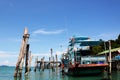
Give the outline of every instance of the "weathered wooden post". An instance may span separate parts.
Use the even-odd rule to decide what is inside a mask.
[[[111,41],[109,41],[109,74],[111,74],[112,65],[111,67],[112,64],[111,59]]]
[[[51,47],[50,52],[51,50],[51,59],[53,56],[53,49]]]
[[[55,68],[54,63],[55,63],[54,56],[53,57],[53,69],[51,70],[55,71],[54,66]]]
[[[39,67],[39,72],[41,68],[41,62],[40,60]]]
[[[41,70],[44,71],[44,56],[41,60]]]
[[[53,68],[53,62],[52,64],[53,58],[53,54],[52,56],[53,52],[53,49],[51,47],[50,52],[51,50],[51,56],[50,63],[52,70]]]
[[[58,62],[57,64],[58,60],[57,54],[55,55],[56,57],[56,68],[58,68]]]
[[[38,59],[38,55],[35,61],[35,67],[34,72],[35,70],[35,73],[38,66],[38,62],[37,64]]]
[[[29,37],[28,30],[29,29],[25,28],[22,41],[21,47],[18,60],[16,66],[14,74],[14,77],[17,77],[18,72],[20,68],[20,63],[21,65],[21,69],[23,65],[22,63],[21,63],[23,59],[24,61],[24,57],[26,53],[25,54],[26,46],[26,45],[28,42]],[[22,73],[20,70],[20,75]]]
[[[57,54],[55,55],[56,61],[56,74],[58,74],[58,59]]]
[[[22,70],[24,62],[24,58],[22,58],[19,69],[18,74],[19,77],[23,76],[22,75]]]
[[[29,54],[30,53],[29,61],[29,65],[28,70],[30,73],[31,69],[31,64],[33,56],[32,55],[30,50]]]
[[[29,44],[27,44],[26,50],[26,54],[25,67],[25,75],[28,71],[29,73],[28,67],[28,63],[29,57],[28,59],[29,55]]]
[[[51,63],[50,58],[52,57],[49,57],[49,61],[48,66],[49,70],[51,67],[50,61]]]

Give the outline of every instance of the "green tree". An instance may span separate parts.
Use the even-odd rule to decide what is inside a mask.
[[[102,46],[98,45],[99,46],[94,46],[90,49],[92,49],[92,55],[96,55],[97,53],[102,52],[103,48],[102,50]]]
[[[120,45],[120,33],[117,40],[116,38],[116,43]]]

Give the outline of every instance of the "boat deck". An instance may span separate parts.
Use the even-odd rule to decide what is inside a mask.
[[[108,66],[107,62],[106,64],[79,64],[78,67],[104,67]]]

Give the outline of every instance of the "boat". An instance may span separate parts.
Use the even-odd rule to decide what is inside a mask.
[[[101,55],[91,55],[92,50],[91,52],[90,47],[92,46],[99,45],[99,44],[103,42],[101,41],[91,41],[89,37],[74,37],[72,38],[71,38],[69,42],[68,51],[62,55],[62,63],[61,68],[62,66],[62,72],[64,72],[66,74],[74,76],[78,76],[91,75],[97,75],[103,73],[103,71],[106,70],[104,69],[108,67],[107,59],[105,55],[99,56]]]

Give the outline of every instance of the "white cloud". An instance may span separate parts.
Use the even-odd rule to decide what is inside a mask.
[[[33,53],[32,55],[35,57],[39,56],[42,57],[46,56],[50,56],[50,53],[46,53],[42,54],[38,53]]]
[[[16,62],[11,62],[10,60],[6,59],[7,60],[0,61],[0,65],[3,65],[14,66],[16,65]]]
[[[59,56],[63,54],[64,53],[60,51],[56,51],[56,54]]]
[[[18,52],[10,52],[4,51],[0,51],[0,65],[4,65],[15,66],[18,56],[18,54],[15,54]]]
[[[47,35],[54,34],[59,34],[65,31],[66,30],[61,30],[63,29],[59,30],[49,31],[47,31],[44,29],[40,29],[35,31],[34,30],[33,35],[38,34],[43,34]]]
[[[10,62],[7,60],[2,63],[7,64]]]
[[[0,51],[0,58],[8,58],[13,57],[11,58],[16,57],[19,55],[14,53],[17,53],[15,52],[10,52]]]
[[[48,61],[50,59],[48,58],[52,56],[51,55],[48,51],[48,53],[41,53],[43,54],[39,53],[32,53],[33,57],[33,62],[36,62],[34,61],[36,57],[37,58],[38,56],[38,60],[41,60],[41,58],[45,57],[45,61]],[[59,51],[57,51],[53,52],[53,54],[54,58],[57,53],[58,60],[60,61],[61,56],[63,52]],[[32,65],[33,65],[33,64],[32,63]]]
[[[4,51],[0,51],[0,65],[4,65],[15,66],[19,55],[19,52],[10,52]],[[45,52],[43,53],[31,53],[33,57],[31,66],[34,66],[35,62],[35,59],[38,55],[38,60],[41,60],[42,57],[45,57],[45,61],[48,61],[50,56],[51,56],[50,52]],[[61,56],[62,52],[60,51],[57,51],[53,52],[53,54],[54,58],[57,53],[58,56],[58,60],[60,61]]]

